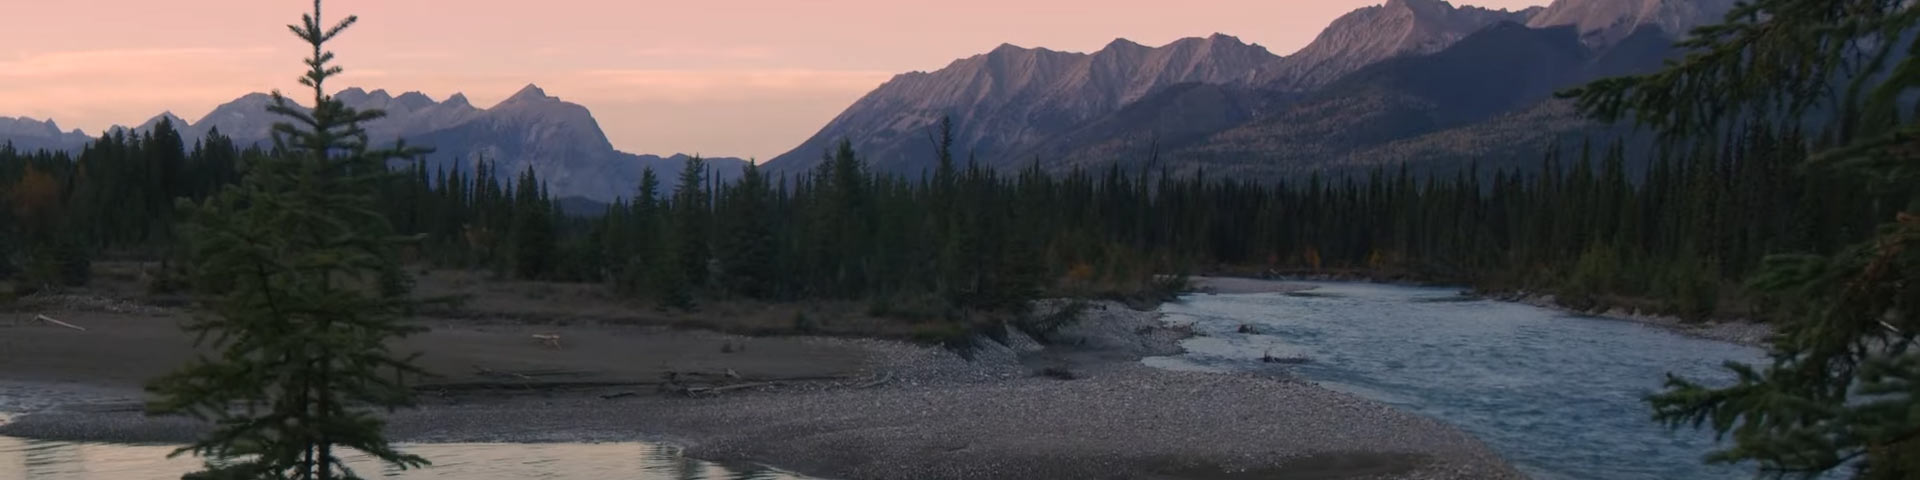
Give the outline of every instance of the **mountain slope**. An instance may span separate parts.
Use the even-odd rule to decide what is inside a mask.
[[[1389,0],[1384,4],[1355,10],[1335,20],[1309,45],[1283,60],[1280,67],[1264,74],[1263,81],[1274,87],[1291,90],[1308,90],[1321,86],[1368,65],[1399,56],[1428,54],[1440,51],[1473,33],[1500,22],[1524,22],[1542,9],[1537,7],[1520,11],[1495,10],[1469,6],[1456,7],[1442,0]]]
[[[1578,129],[1587,125],[1565,111],[1536,107],[1555,91],[1606,74],[1645,70],[1659,65],[1665,53],[1625,59],[1631,51],[1644,56],[1654,48],[1621,49],[1618,56],[1584,47],[1573,27],[1530,29],[1512,22],[1485,29],[1436,54],[1392,59],[1365,68],[1331,84],[1275,114],[1223,132],[1168,156],[1176,162],[1247,175],[1288,176],[1305,172],[1408,161],[1454,160],[1509,151],[1485,144],[1490,139],[1525,139],[1524,146],[1558,137],[1557,128]],[[1540,129],[1539,135],[1515,135],[1526,128]],[[1532,121],[1534,125],[1512,121],[1517,118]]]
[[[799,147],[768,162],[773,171],[796,172],[812,167],[829,147],[845,138],[879,170],[915,175],[932,165],[934,157],[927,135],[943,115],[955,118],[958,151],[998,165],[1029,159],[1035,146],[1172,85],[1191,83],[1248,85],[1280,58],[1258,46],[1245,44],[1233,37],[1218,34],[1205,38],[1186,38],[1155,49],[1119,39],[1092,55],[1003,45],[988,53],[959,60],[936,72],[913,72],[897,76],[852,105]]]
[[[1048,163],[1045,167],[1057,171],[1075,167],[1102,168],[1113,163],[1129,165],[1141,164],[1156,152],[1166,152],[1185,148],[1206,140],[1216,133],[1239,126],[1285,107],[1299,98],[1297,94],[1229,85],[1189,83],[1169,87],[1129,105],[1116,112],[1061,134],[1035,148],[1034,157]]]
[[[1586,44],[1598,46],[1608,46],[1620,41],[1645,27],[1651,26],[1676,37],[1683,36],[1694,27],[1719,21],[1737,0],[1555,0],[1552,4],[1529,20],[1528,25],[1535,28],[1573,26]]]

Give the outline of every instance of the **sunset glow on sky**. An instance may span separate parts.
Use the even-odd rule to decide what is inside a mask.
[[[438,100],[463,91],[477,107],[488,107],[531,82],[555,96],[590,107],[615,146],[629,152],[770,158],[796,145],[863,94],[899,72],[938,69],[955,59],[987,51],[1002,43],[1074,51],[1094,51],[1119,36],[1150,46],[1221,31],[1285,55],[1305,45],[1334,17],[1383,0],[1229,0],[1188,2],[1159,0],[980,0],[953,2],[882,0],[677,1],[637,0],[327,0],[327,17],[356,14],[362,21],[332,46],[347,73],[330,90],[355,86],[399,92],[419,90]],[[122,0],[0,0],[0,116],[54,118],[62,127],[96,133],[114,124],[135,125],[164,110],[194,121],[214,107],[249,92],[296,88],[302,47],[284,28],[312,5],[304,0],[188,0],[165,2]],[[1517,10],[1545,0],[1475,0],[1470,4]]]

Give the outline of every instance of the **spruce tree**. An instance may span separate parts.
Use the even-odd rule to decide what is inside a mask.
[[[1777,335],[1769,341],[1770,365],[1728,364],[1738,381],[1721,389],[1670,376],[1666,391],[1650,398],[1657,419],[1673,426],[1706,426],[1732,439],[1732,445],[1711,455],[1713,462],[1757,461],[1764,474],[1813,477],[1839,469],[1850,469],[1856,479],[1920,478],[1920,352],[1914,349],[1920,323],[1920,201],[1917,196],[1920,126],[1908,101],[1920,88],[1920,62],[1913,55],[1920,42],[1912,33],[1920,26],[1920,8],[1901,0],[1754,0],[1737,5],[1723,24],[1700,28],[1683,45],[1689,52],[1683,60],[1651,75],[1605,80],[1570,93],[1585,110],[1606,121],[1629,118],[1658,130],[1676,151],[1708,157],[1743,128],[1757,128],[1788,136],[1810,125],[1810,118],[1830,119],[1807,171],[1849,177],[1853,186],[1829,185],[1831,196],[1868,186],[1898,208],[1869,240],[1832,253],[1822,250],[1771,257],[1752,283],[1778,306]],[[1724,171],[1682,172],[1697,184],[1686,188],[1703,209],[1717,203],[1697,183],[1704,177],[1724,176]],[[1684,246],[1712,250],[1719,244],[1692,232]],[[1741,212],[1763,217],[1773,212]]]
[[[550,201],[542,195],[538,179],[530,166],[520,177],[512,210],[513,220],[512,226],[514,255],[513,264],[516,276],[523,279],[539,279],[548,274],[556,262],[557,243]]]
[[[664,306],[687,310],[693,307],[692,295],[705,285],[708,279],[710,254],[707,216],[711,207],[705,187],[705,161],[698,156],[688,158],[683,166],[672,200],[668,208],[669,226],[664,233],[663,247],[671,251],[663,261],[655,265],[656,292]]]
[[[276,92],[270,111],[288,118],[272,130],[276,154],[252,160],[241,183],[198,205],[181,202],[192,213],[183,231],[194,255],[196,286],[208,311],[183,325],[217,356],[200,358],[149,385],[152,413],[189,415],[212,423],[211,432],[173,454],[191,453],[208,459],[207,470],[187,478],[359,479],[342,461],[347,449],[359,451],[400,469],[427,465],[425,459],[396,450],[382,434],[383,422],[373,411],[411,405],[412,392],[405,382],[424,372],[386,346],[390,341],[422,330],[401,320],[400,314],[413,303],[405,293],[405,282],[395,283],[395,246],[411,240],[393,235],[373,193],[388,178],[387,161],[419,153],[417,148],[370,149],[362,125],[383,115],[378,111],[355,111],[324,92],[324,82],[341,71],[324,45],[356,21],[351,15],[330,27],[323,24],[319,0],[313,11],[289,29],[313,48],[300,84],[313,88],[314,108],[304,111]]]
[[[725,285],[729,292],[753,298],[766,298],[771,294],[775,263],[775,240],[772,228],[772,194],[766,176],[756,165],[750,164],[746,169],[742,178],[723,194],[716,219],[724,226],[718,244]]]
[[[626,277],[622,279],[625,289],[630,293],[651,289],[656,265],[665,263],[666,249],[661,247],[662,227],[660,201],[660,184],[658,176],[649,166],[643,169],[630,210],[630,219],[622,236],[631,239],[633,256],[623,259],[617,259],[625,262]]]

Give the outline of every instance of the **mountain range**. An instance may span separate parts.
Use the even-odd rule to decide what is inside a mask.
[[[69,131],[62,131],[54,120],[49,119],[43,121],[25,117],[12,117],[0,116],[0,143],[11,143],[16,149],[25,151],[44,150],[77,150],[92,138],[80,129]]]
[[[468,171],[482,159],[497,169],[515,173],[531,167],[557,196],[583,197],[600,203],[633,195],[643,170],[651,167],[666,185],[681,172],[687,156],[638,155],[615,150],[588,108],[551,96],[535,85],[528,85],[500,103],[484,109],[473,106],[464,95],[457,93],[440,102],[420,92],[407,92],[394,96],[384,90],[367,91],[356,87],[337,92],[334,97],[351,107],[362,110],[376,108],[387,111],[387,116],[364,125],[374,144],[389,144],[397,139],[435,149],[424,158],[431,169],[458,168]],[[270,94],[251,93],[219,106],[191,123],[167,111],[129,129],[148,132],[165,118],[190,142],[217,130],[242,145],[270,143],[271,124],[282,119],[265,108],[274,102]],[[80,131],[61,132],[53,121],[0,117],[0,140],[12,141],[18,149],[81,149],[92,137]],[[707,158],[707,162],[714,175],[723,181],[737,177],[747,162],[736,158]],[[130,127],[114,127],[108,131],[126,130]]]
[[[1035,161],[1052,171],[1125,165],[1275,178],[1311,172],[1396,164],[1434,173],[1456,170],[1471,162],[1490,168],[1534,161],[1544,148],[1610,130],[1587,121],[1553,92],[1599,78],[1654,70],[1677,53],[1672,44],[1694,26],[1713,22],[1736,0],[1565,0],[1517,11],[1457,6],[1441,0],[1389,0],[1338,17],[1307,46],[1285,57],[1224,34],[1182,39],[1154,48],[1119,38],[1092,54],[1005,45],[931,71],[898,74],[851,105],[798,147],[765,163],[775,173],[801,173],[817,164],[834,144],[847,139],[876,170],[908,175],[924,173],[935,163],[932,137],[941,117],[953,118],[956,147],[964,157],[997,168],[1023,167]],[[482,158],[510,171],[533,168],[556,194],[605,201],[630,195],[643,168],[652,168],[666,179],[678,174],[685,156],[632,155],[613,148],[588,109],[529,86],[489,109],[476,108],[460,93],[439,102],[419,92],[347,89],[335,96],[354,108],[384,108],[390,115],[366,126],[376,143],[398,138],[437,149],[428,159],[435,167],[467,168]],[[263,109],[272,97],[255,92],[222,105],[191,124],[166,112],[133,129],[147,129],[167,117],[191,140],[216,129],[242,143],[264,141],[274,117]],[[62,131],[51,121],[0,117],[0,138],[20,148],[78,149],[90,139],[83,131]],[[736,176],[746,161],[708,159],[721,180]]]
[[[1390,0],[1337,18],[1311,44],[1285,57],[1227,35],[1182,39],[1161,47],[1145,47],[1122,38],[1091,54],[1004,45],[987,53],[957,60],[941,70],[900,74],[857,101],[800,146],[767,162],[769,170],[795,172],[811,168],[831,145],[845,138],[878,169],[911,175],[926,171],[936,161],[929,135],[941,117],[953,118],[957,150],[983,164],[1005,169],[1037,162],[1052,170],[1140,163],[1155,157],[1168,168],[1277,176],[1349,166],[1411,163],[1426,169],[1458,168],[1463,158],[1498,164],[1597,129],[1552,95],[1555,91],[1603,77],[1654,70],[1675,54],[1672,44],[1693,27],[1713,21],[1730,8],[1734,0],[1558,0],[1547,6],[1515,11],[1456,6],[1441,0]]]

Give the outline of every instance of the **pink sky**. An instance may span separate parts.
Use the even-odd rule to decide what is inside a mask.
[[[915,0],[328,0],[327,15],[357,14],[363,20],[332,46],[348,73],[330,87],[421,91],[438,100],[460,91],[485,108],[533,82],[552,95],[588,106],[618,149],[639,153],[676,153],[769,158],[798,144],[858,97],[898,72],[933,69],[1002,44],[1090,52],[1121,36],[1150,46],[1221,31],[1285,55],[1307,44],[1333,17],[1382,0],[980,0],[935,2]],[[297,88],[301,44],[283,28],[311,5],[306,0],[0,0],[0,115],[56,119],[63,128],[97,132],[113,124],[136,124],[165,109],[194,121],[215,106],[249,92]],[[1494,8],[1520,9],[1545,0],[1476,0],[1468,3]]]

